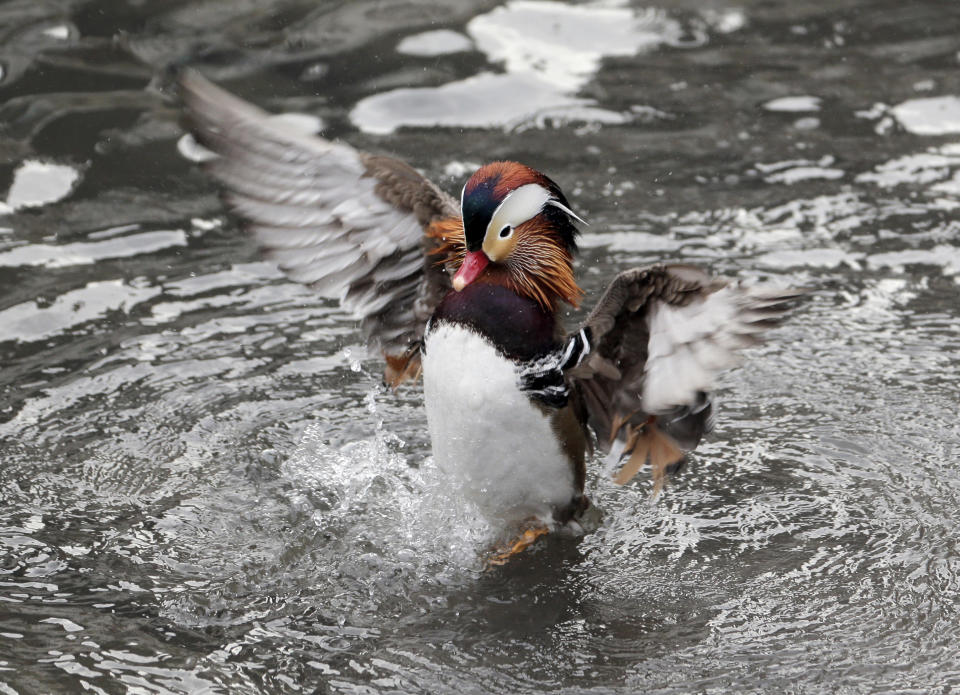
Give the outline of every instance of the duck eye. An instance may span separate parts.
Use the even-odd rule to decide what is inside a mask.
[[[508,238],[512,234],[513,229],[510,225],[506,225],[500,230],[499,234],[499,238],[504,239]]]

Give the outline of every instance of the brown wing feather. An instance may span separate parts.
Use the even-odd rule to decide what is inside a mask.
[[[706,392],[719,372],[736,363],[738,349],[758,342],[761,331],[777,323],[798,293],[746,288],[712,276],[695,267],[682,265],[658,265],[628,270],[616,277],[583,325],[593,344],[589,355],[576,367],[567,372],[579,390],[587,420],[605,451],[612,449],[623,466],[615,480],[625,484],[645,462],[651,463],[658,490],[667,471],[681,464],[685,450],[693,449],[710,426],[711,406]]]
[[[429,226],[443,220],[456,225],[459,214],[457,202],[404,162],[388,157],[374,155],[299,130],[210,83],[195,71],[185,71],[179,79],[186,126],[198,141],[218,155],[203,166],[224,188],[224,199],[255,236],[265,252],[290,277],[337,299],[358,318],[369,344],[380,347],[388,359],[387,380],[395,385],[419,374],[419,351],[410,349],[422,336],[426,322],[451,285],[446,269],[436,266],[432,255],[440,242],[424,233]]]

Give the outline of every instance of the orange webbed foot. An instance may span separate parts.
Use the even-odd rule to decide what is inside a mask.
[[[550,529],[544,525],[539,525],[526,530],[513,540],[500,547],[487,559],[486,563],[488,567],[505,565],[512,557],[522,552],[532,545],[540,537],[549,533]]]

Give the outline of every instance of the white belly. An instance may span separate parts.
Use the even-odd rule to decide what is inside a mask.
[[[463,493],[478,505],[485,515],[495,520],[516,521],[532,515],[547,521],[553,507],[567,505],[575,493],[571,464],[562,451],[548,419],[519,389],[514,364],[499,354],[489,342],[474,332],[460,325],[442,324],[430,331],[426,339],[423,372],[425,400],[434,456],[438,466],[459,480]]]

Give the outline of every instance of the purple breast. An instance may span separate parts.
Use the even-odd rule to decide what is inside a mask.
[[[506,288],[498,285],[476,283],[467,286],[460,292],[451,291],[440,304],[434,314],[433,320],[457,323],[470,327],[488,339],[508,358],[521,361],[532,359],[560,347],[555,335],[556,323],[554,315],[542,309],[537,302],[521,296]]]

